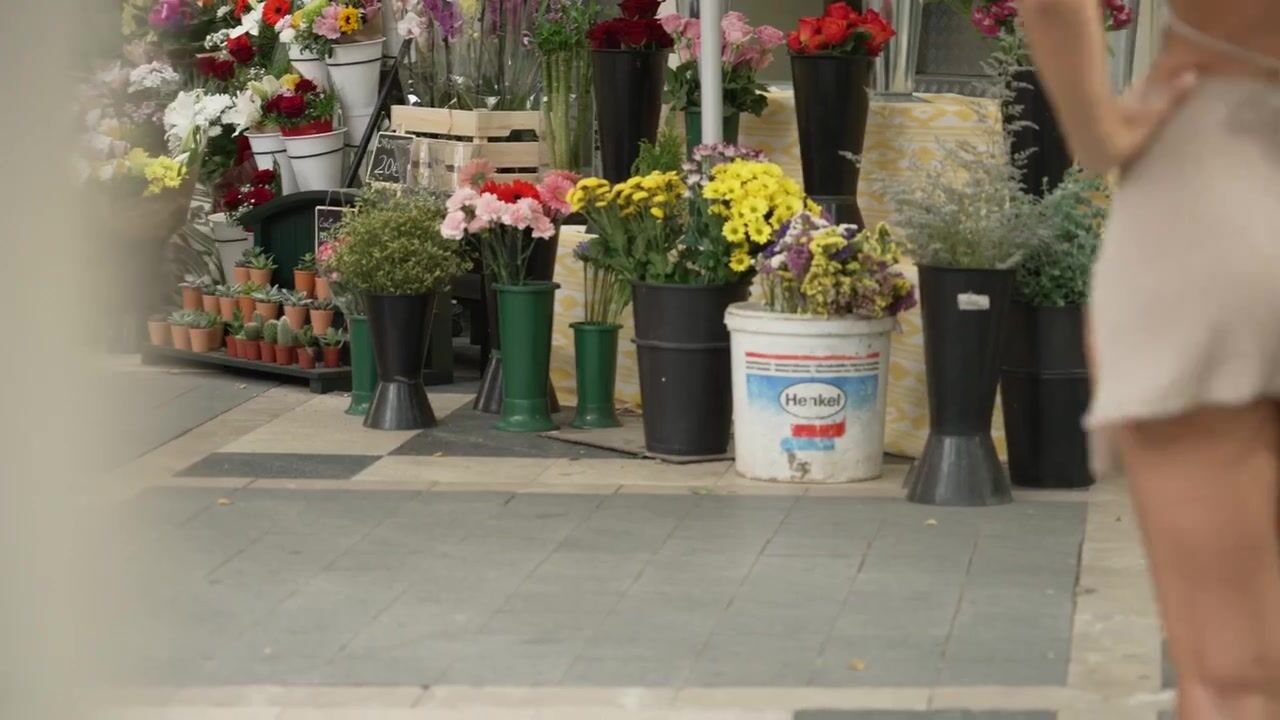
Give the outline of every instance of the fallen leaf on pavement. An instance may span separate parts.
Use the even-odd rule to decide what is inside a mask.
[[[443,457],[445,453],[443,452],[435,452],[437,453],[433,453],[432,457]]]
[[[223,497],[217,500],[217,505],[222,506],[228,506],[234,503],[228,498]]]
[[[866,661],[856,659],[849,661],[848,665],[849,669],[853,671],[860,672],[866,669]]]
[[[937,520],[931,518],[927,520],[923,523],[927,526],[936,526],[939,524]]]
[[[691,493],[697,495],[707,495],[711,493],[711,489],[703,487],[697,487],[691,489]]]

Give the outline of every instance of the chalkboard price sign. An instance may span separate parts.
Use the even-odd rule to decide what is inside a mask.
[[[410,183],[412,149],[415,137],[411,135],[387,132],[380,132],[374,145],[367,171],[366,181],[371,182],[405,185]]]
[[[316,206],[315,211],[315,252],[319,252],[320,246],[325,242],[333,239],[334,232],[346,213],[353,212],[355,208],[335,206]]]

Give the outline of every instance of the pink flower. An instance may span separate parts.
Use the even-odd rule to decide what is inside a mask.
[[[660,17],[659,21],[665,31],[673,36],[681,34],[681,30],[685,24],[685,18],[677,13],[672,13]]]
[[[477,158],[464,165],[458,173],[458,180],[461,185],[472,188],[477,188],[490,178],[494,171],[494,167],[490,161],[484,158]]]
[[[460,240],[467,234],[468,228],[467,218],[465,212],[459,210],[448,212],[440,228],[441,236],[447,239]]]
[[[469,187],[463,187],[456,191],[447,201],[446,206],[446,210],[450,212],[454,212],[462,210],[463,208],[474,204],[480,195],[473,189]]]
[[[573,211],[567,200],[567,196],[575,187],[579,179],[577,175],[567,171],[557,170],[549,172],[545,175],[539,189],[540,198],[545,206],[558,216],[565,216]]]
[[[532,230],[532,234],[534,238],[541,239],[549,239],[555,236],[556,232],[556,227],[545,215],[538,213],[533,217]]]
[[[502,219],[503,224],[522,230],[529,228],[533,223],[535,215],[541,215],[540,208],[538,201],[529,198],[522,198],[513,204],[507,204]]]
[[[699,19],[689,18],[684,21],[684,27],[680,34],[687,40],[692,49],[692,55],[695,59],[699,57],[700,51],[701,25]]]
[[[765,50],[770,50],[781,45],[786,41],[786,37],[785,33],[775,27],[767,25],[762,25],[756,28],[755,33],[756,38],[760,40]]]
[[[364,0],[364,9],[365,7],[364,15],[366,19],[370,19],[376,16],[381,9],[381,0]]]
[[[340,37],[341,33],[339,29],[337,17],[340,9],[338,5],[331,4],[323,10],[321,16],[314,21],[312,25],[312,31],[316,34],[332,40],[336,40]]]
[[[505,208],[505,204],[495,195],[491,193],[484,193],[477,198],[474,204],[475,215],[478,219],[482,219],[488,222],[497,222],[502,220]]]
[[[747,23],[745,15],[739,12],[733,11],[725,14],[722,18],[721,27],[725,44],[734,45],[741,43],[752,37],[754,32],[753,28]]]
[[[471,235],[478,235],[488,231],[491,227],[491,223],[487,220],[480,218],[475,218],[467,225],[467,233]]]

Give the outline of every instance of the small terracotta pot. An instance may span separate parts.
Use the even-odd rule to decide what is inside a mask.
[[[245,359],[255,361],[261,360],[260,346],[259,342],[247,340],[239,344],[240,356]]]
[[[185,350],[191,350],[191,345],[189,328],[182,325],[176,325],[170,324],[170,331],[172,344],[176,349]]]
[[[269,320],[277,319],[280,311],[280,303],[271,303],[255,302],[255,311],[263,316],[264,321]]]
[[[195,352],[206,353],[210,351],[214,345],[214,338],[215,330],[211,328],[191,328],[189,333],[190,337],[190,349]]]
[[[242,284],[250,281],[251,279],[250,269],[248,267],[234,266],[232,272],[232,280],[234,284]]]
[[[208,314],[217,316],[220,312],[220,306],[218,296],[211,294],[202,294],[202,307],[204,312]]]
[[[171,337],[168,323],[164,321],[147,321],[150,344],[161,347],[169,346],[171,341]]]
[[[181,287],[182,299],[182,306],[184,310],[193,310],[191,311],[201,310],[203,306],[202,301],[202,292],[200,288],[186,287]]]
[[[299,348],[297,352],[297,362],[300,367],[304,369],[314,369],[316,366],[316,359],[312,348]]]
[[[272,284],[271,282],[273,271],[269,269],[250,269],[249,272],[251,281],[263,286],[268,286]]]
[[[309,297],[313,297],[316,289],[316,271],[310,271],[294,270],[294,285],[296,290],[306,293]]]
[[[322,349],[324,366],[327,368],[337,368],[341,366],[342,354],[342,347],[323,347]]]
[[[307,317],[308,309],[304,306],[292,306],[286,305],[284,308],[284,313],[292,328],[296,330],[301,328],[307,324]]]
[[[318,299],[332,299],[332,293],[329,281],[327,278],[318,275],[315,279],[315,297]]]
[[[324,310],[310,309],[310,319],[314,334],[318,336],[324,335],[332,325],[335,315],[335,310]]]
[[[214,349],[221,349],[225,347],[225,341],[226,337],[225,326],[220,322],[218,322],[213,329],[214,333],[213,338],[213,345]]]
[[[251,296],[243,295],[236,298],[237,304],[244,322],[249,323],[256,308],[256,302]]]
[[[258,341],[259,352],[261,361],[268,363],[275,363],[275,345],[264,340],[261,341]]]
[[[293,364],[294,360],[294,346],[276,345],[275,352],[276,364],[283,366],[288,366]]]
[[[234,313],[237,308],[237,298],[233,297],[220,297],[217,298],[218,302],[218,315],[225,321],[230,322],[234,317]],[[244,318],[246,322],[248,318]]]
[[[226,343],[226,354],[230,357],[235,358],[239,358],[238,345],[238,340],[233,336],[227,336],[225,341]]]

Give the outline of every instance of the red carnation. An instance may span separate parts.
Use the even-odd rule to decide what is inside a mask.
[[[623,18],[636,20],[655,19],[660,5],[660,0],[622,0],[619,5],[621,12]]]
[[[827,6],[824,14],[825,17],[834,18],[856,22],[858,21],[859,17],[858,13],[851,6],[844,2],[840,2]]]
[[[296,84],[294,90],[298,95],[305,95],[317,90],[318,86],[314,82],[307,78],[301,78]]]
[[[273,192],[270,188],[264,187],[251,187],[244,195],[245,200],[251,207],[256,207],[270,201],[275,197]]]
[[[269,187],[275,182],[275,172],[270,169],[264,169],[256,172],[252,178],[250,184],[256,186]]]
[[[250,38],[248,35],[240,35],[240,36],[228,39],[226,46],[227,52],[239,63],[246,63],[251,62],[254,58],[256,53]]]
[[[213,75],[217,59],[215,55],[200,55],[195,58],[194,67],[198,74],[205,77],[209,77]]]
[[[232,187],[226,191],[222,199],[222,204],[225,209],[234,211],[240,208],[243,204],[243,198],[238,188]]]
[[[791,52],[797,54],[802,54],[805,49],[803,41],[801,40],[799,31],[793,31],[788,35],[787,46]]]
[[[286,118],[294,119],[302,117],[306,112],[306,101],[304,97],[299,95],[280,95],[276,104],[277,111]]]
[[[213,63],[212,77],[221,81],[230,81],[235,75],[236,65],[232,60],[222,59],[218,59]]]

